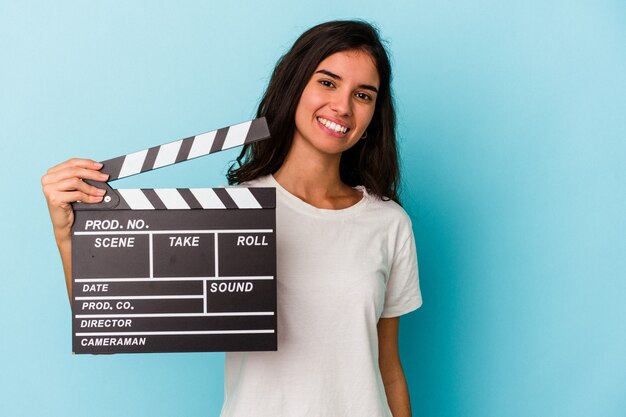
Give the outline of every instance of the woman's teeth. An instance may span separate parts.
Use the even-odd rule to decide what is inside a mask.
[[[344,134],[349,130],[348,128],[335,123],[325,119],[321,117],[319,117],[316,119],[326,127],[338,133],[340,133]]]

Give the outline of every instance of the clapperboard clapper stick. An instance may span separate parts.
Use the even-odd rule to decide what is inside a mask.
[[[75,220],[72,230],[72,334],[73,352],[98,354],[144,352],[240,351],[277,350],[276,301],[275,189],[238,187],[154,189],[113,189],[109,183],[89,182],[107,190],[103,202],[96,204],[74,203]],[[265,118],[260,118],[104,161],[101,171],[110,175],[108,182],[223,150],[269,138],[269,132]]]

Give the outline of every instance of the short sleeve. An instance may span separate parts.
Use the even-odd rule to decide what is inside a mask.
[[[417,309],[422,305],[422,299],[419,284],[418,270],[416,248],[414,236],[411,228],[409,225],[409,235],[399,249],[394,255],[387,282],[385,297],[385,302],[381,317],[386,318],[401,316]]]

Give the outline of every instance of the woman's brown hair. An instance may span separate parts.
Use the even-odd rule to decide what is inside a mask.
[[[372,57],[378,71],[380,82],[374,114],[367,130],[367,137],[342,154],[340,165],[340,176],[343,182],[350,186],[363,185],[373,194],[398,201],[399,171],[395,131],[396,120],[392,94],[390,86],[392,74],[388,54],[381,41],[377,30],[367,22],[350,20],[326,22],[313,27],[302,34],[287,53],[279,59],[257,111],[257,117],[266,117],[271,135],[270,139],[246,145],[237,159],[229,169],[227,176],[229,184],[238,184],[276,172],[282,165],[290,149],[295,129],[295,112],[304,88],[321,61],[334,53],[350,50],[362,50]]]

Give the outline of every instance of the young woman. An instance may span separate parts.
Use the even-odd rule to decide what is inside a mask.
[[[405,417],[411,414],[407,387],[398,352],[399,317],[421,306],[415,246],[410,220],[397,201],[399,174],[395,141],[395,115],[390,87],[391,71],[389,59],[375,28],[361,21],[337,21],[321,24],[306,31],[278,62],[257,113],[267,118],[273,138],[246,146],[228,175],[229,183],[277,188],[277,222],[278,352],[239,352],[226,354],[225,395],[222,417],[309,416]],[[71,287],[70,230],[73,219],[71,201],[100,202],[104,193],[81,180],[107,180],[99,171],[100,165],[91,160],[72,159],[50,169],[42,181],[64,266],[68,291]]]

